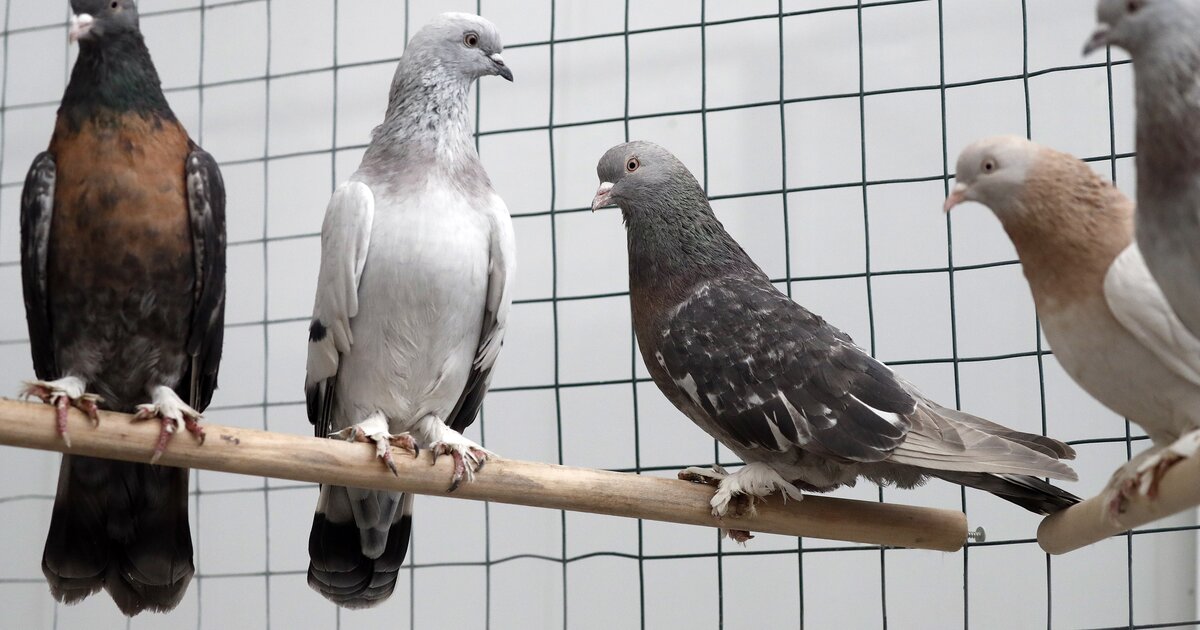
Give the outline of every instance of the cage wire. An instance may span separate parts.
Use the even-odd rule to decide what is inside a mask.
[[[504,456],[667,476],[686,466],[738,460],[671,409],[647,378],[629,323],[623,231],[615,214],[588,212],[595,162],[607,147],[628,139],[654,139],[677,153],[700,177],[727,227],[787,293],[826,317],[938,399],[1015,427],[1065,438],[1079,450],[1077,495],[1096,494],[1116,466],[1145,445],[1143,434],[1091,401],[1067,379],[1044,344],[1014,254],[996,222],[978,206],[940,215],[957,151],[973,138],[1009,131],[1073,152],[1133,192],[1131,68],[1123,56],[1082,60],[1077,52],[1092,24],[1093,0],[886,0],[630,1],[142,0],[142,25],[173,108],[197,140],[221,161],[229,189],[229,287],[226,347],[220,388],[207,415],[214,423],[307,433],[300,386],[322,215],[330,190],[353,171],[386,102],[387,86],[404,41],[431,16],[446,10],[475,11],[499,24],[516,84],[484,80],[473,95],[477,148],[514,217],[521,265],[511,328],[491,393],[470,435]],[[1187,513],[1060,558],[1042,554],[1032,539],[1038,519],[987,495],[938,482],[910,492],[860,485],[835,495],[961,509],[989,535],[954,555],[763,535],[741,548],[708,529],[426,497],[417,499],[412,546],[395,593],[386,604],[368,611],[340,611],[306,587],[307,535],[316,494],[314,485],[194,472],[190,505],[197,572],[183,603],[171,615],[123,619],[103,593],[72,607],[53,603],[38,569],[57,473],[58,456],[4,448],[0,596],[9,628],[267,627],[662,628],[1025,628],[1190,627],[1197,622],[1195,516]],[[6,0],[3,32],[4,77],[0,89],[0,287],[19,296],[18,221],[20,188],[30,160],[45,145],[74,54],[66,45],[67,2]],[[13,387],[32,373],[21,302],[13,296],[0,318],[0,376]]]

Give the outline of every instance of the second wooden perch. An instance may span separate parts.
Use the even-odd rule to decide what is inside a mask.
[[[1104,539],[1200,505],[1200,457],[1193,456],[1179,462],[1166,471],[1159,484],[1157,495],[1153,499],[1139,494],[1129,499],[1123,512],[1114,519],[1108,515],[1108,497],[1103,493],[1044,519],[1038,529],[1038,543],[1049,554],[1063,554],[1100,541]]]
[[[375,456],[371,445],[206,424],[207,442],[201,446],[187,433],[175,435],[159,463],[165,465],[364,488],[390,490],[679,523],[891,546],[948,551],[960,550],[966,539],[966,517],[957,511],[814,496],[784,503],[776,495],[758,504],[757,516],[714,518],[709,509],[713,488],[674,479],[502,459],[490,461],[472,482],[448,493],[452,462],[448,456],[434,464],[428,451],[415,458],[396,450],[395,461],[400,475],[393,477]],[[159,430],[158,422],[131,422],[130,415],[102,412],[100,425],[94,428],[83,414],[72,409],[68,426],[73,446],[69,450],[54,430],[54,411],[47,405],[0,400],[0,444],[129,461],[148,462]]]

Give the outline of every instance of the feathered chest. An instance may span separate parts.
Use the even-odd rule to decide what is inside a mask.
[[[189,146],[187,135],[176,121],[130,113],[91,119],[74,131],[61,119],[49,148],[56,160],[58,176],[55,193],[53,240],[66,249],[103,246],[101,250],[111,254],[113,245],[126,245],[130,255],[161,250],[190,253],[188,220],[184,168]]]

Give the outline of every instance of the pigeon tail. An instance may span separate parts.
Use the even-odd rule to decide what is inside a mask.
[[[931,475],[950,482],[986,491],[998,497],[1038,514],[1049,515],[1070,507],[1081,501],[1079,497],[1032,476],[946,471],[930,471]]]
[[[378,523],[363,527],[345,508],[349,497],[346,487],[325,487],[312,525],[309,541],[310,564],[308,572],[308,584],[327,599],[339,606],[352,609],[373,607],[390,597],[395,587],[399,571],[405,559],[411,532],[412,495],[399,495],[399,508],[387,521],[391,523],[381,528]],[[371,493],[385,496],[390,493]]]
[[[56,601],[74,604],[104,587],[125,616],[133,616],[146,610],[161,612],[172,610],[182,598],[194,572],[187,508],[187,470],[64,455],[58,489],[42,561],[43,571]]]

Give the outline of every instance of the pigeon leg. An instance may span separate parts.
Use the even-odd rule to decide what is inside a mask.
[[[730,473],[720,465],[714,464],[711,468],[695,467],[690,467],[678,473],[679,479],[696,483],[709,485],[720,490],[723,483],[728,486],[726,480],[731,477]],[[714,515],[722,516],[731,510],[737,516],[754,512],[753,496],[743,493],[737,493],[726,499],[721,514],[717,514],[716,508],[714,503]],[[754,538],[750,531],[737,529],[719,528],[721,534],[742,545]]]
[[[776,491],[784,493],[785,499],[789,497],[798,501],[803,499],[802,492],[768,465],[763,463],[749,463],[737,471],[724,477],[719,481],[717,490],[710,502],[714,516],[723,517],[729,512],[730,504],[736,497],[743,496],[749,499],[749,508],[745,511],[738,509],[734,514],[738,516],[745,514],[753,516],[755,512],[755,498],[768,496]]]
[[[29,381],[24,383],[21,393],[23,398],[37,398],[56,408],[56,428],[67,447],[71,446],[67,429],[68,408],[73,406],[84,412],[95,425],[99,424],[98,405],[103,399],[97,395],[85,392],[86,384],[82,379],[74,376],[69,376],[53,381]]]
[[[138,421],[158,418],[161,424],[161,430],[150,461],[151,465],[156,463],[165,451],[172,436],[181,428],[185,429],[195,437],[200,444],[204,444],[205,434],[199,422],[202,418],[201,414],[184,402],[171,388],[164,386],[156,386],[151,389],[151,403],[138,405],[134,420]]]
[[[398,472],[391,451],[391,447],[396,446],[413,453],[414,458],[419,454],[419,447],[411,434],[407,433],[393,435],[388,432],[389,428],[386,418],[380,413],[370,415],[366,420],[329,435],[328,438],[375,444],[377,457],[382,460],[393,475],[398,476]]]
[[[483,468],[487,460],[497,456],[446,425],[436,416],[428,415],[418,422],[415,431],[431,437],[430,441],[434,464],[441,455],[450,455],[454,461],[454,467],[448,491],[453,492],[465,481],[469,482],[474,480],[474,474]]]

